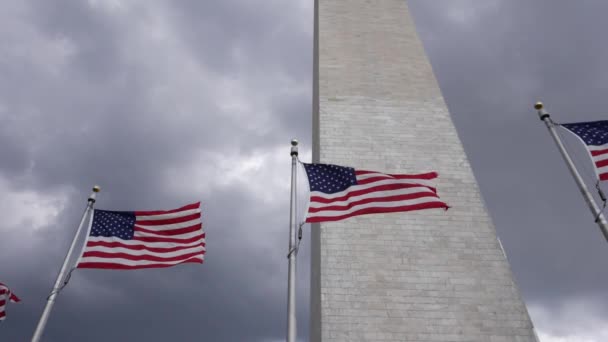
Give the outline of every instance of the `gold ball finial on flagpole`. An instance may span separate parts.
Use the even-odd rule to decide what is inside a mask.
[[[100,186],[96,185],[95,186],[94,185],[92,189],[93,191],[93,192],[97,193],[101,191],[101,190]]]
[[[296,156],[297,158],[298,154],[298,140],[294,138],[294,139],[291,140],[291,145],[292,145],[291,149],[291,153],[290,154],[292,157]]]
[[[535,110],[536,110],[539,117],[541,121],[544,121],[546,119],[551,117],[550,116],[545,109],[543,103],[539,101],[534,106]],[[550,118],[548,122],[551,122]]]

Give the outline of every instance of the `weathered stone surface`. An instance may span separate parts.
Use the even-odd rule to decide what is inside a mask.
[[[485,207],[466,156],[416,31],[404,0],[317,0],[315,68],[314,160],[392,173],[419,172],[434,170],[439,172],[438,192],[452,208],[448,212],[438,209],[396,214],[362,216],[335,223],[313,225],[311,304],[311,341],[335,342],[344,341],[536,341],[532,324],[512,278],[508,263],[497,240],[495,230]]]

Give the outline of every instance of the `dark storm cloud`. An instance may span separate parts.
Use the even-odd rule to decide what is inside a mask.
[[[238,0],[228,0],[220,2],[213,6],[209,6],[203,2],[193,0],[179,2],[172,13],[180,29],[181,36],[197,51],[200,60],[229,74],[234,73],[243,58],[247,60],[247,67],[271,73],[283,73],[302,82],[311,78],[310,62],[312,57],[311,17],[302,16],[304,2],[288,3],[276,0],[257,2]],[[267,36],[271,39],[259,40],[263,36]],[[225,25],[226,21],[233,25]],[[246,55],[239,54],[246,51]]]
[[[21,153],[18,139],[11,135],[13,133],[6,130],[2,130],[0,133],[0,145],[3,147],[0,150],[0,158],[3,162],[1,167],[4,172],[11,174],[18,173],[26,169],[29,164],[27,157],[22,153]]]
[[[108,78],[115,77],[122,71],[121,65],[122,61],[120,47],[121,42],[117,39],[124,32],[129,30],[128,24],[117,20],[112,16],[101,15],[90,3],[82,1],[62,0],[50,2],[31,2],[33,24],[42,32],[51,37],[69,39],[77,48],[75,55],[71,57],[70,69],[85,73],[88,82],[96,83],[108,81]]]
[[[2,158],[0,169],[1,191],[23,206],[37,205],[49,212],[58,211],[56,216],[38,211],[34,216],[52,222],[34,227],[25,213],[7,213],[19,218],[3,234],[7,248],[0,249],[3,260],[16,260],[1,269],[25,301],[11,310],[0,340],[26,340],[32,333],[57,270],[80,217],[89,187],[96,182],[103,186],[96,206],[108,209],[155,209],[176,207],[189,201],[202,200],[208,241],[207,262],[202,266],[185,265],[170,269],[123,272],[79,270],[59,298],[45,336],[48,341],[81,340],[175,340],[254,341],[281,340],[285,324],[287,222],[288,216],[289,139],[295,135],[310,136],[310,73],[312,53],[298,53],[309,49],[312,35],[301,23],[312,20],[310,8],[294,5],[247,7],[245,3],[224,4],[181,3],[175,8],[159,3],[136,3],[63,1],[7,4],[4,19],[12,23],[0,35],[6,41],[0,65],[3,80],[0,84]],[[301,330],[306,335],[307,297],[303,281],[299,286]],[[222,180],[211,163],[219,163],[231,180]],[[282,144],[285,148],[282,160],[267,155]],[[307,252],[301,253],[302,263],[306,266]],[[309,270],[304,268],[299,273],[304,280]],[[62,199],[45,203],[47,197]],[[284,172],[275,177],[281,164]]]
[[[72,52],[66,56],[66,65],[57,76],[41,73],[40,66],[31,63],[13,74],[12,82],[5,82],[6,105],[12,110],[28,116],[17,129],[34,133],[34,144],[44,144],[43,160],[36,160],[42,174],[73,179],[73,175],[57,168],[56,164],[83,164],[92,167],[86,173],[95,175],[98,164],[111,162],[121,167],[117,173],[131,179],[130,171],[150,170],[155,164],[178,161],[199,147],[216,149],[272,146],[289,139],[290,135],[303,135],[309,128],[304,119],[309,116],[308,102],[302,100],[310,80],[301,70],[309,71],[310,64],[300,62],[311,57],[288,58],[289,64],[284,70],[299,70],[300,78],[295,79],[275,67],[284,64],[282,50],[301,52],[311,42],[296,24],[289,26],[290,18],[271,11],[236,11],[230,16],[232,25],[224,25],[216,17],[227,10],[224,6],[198,5],[190,9],[177,9],[192,14],[188,17],[172,16],[167,8],[167,26],[172,30],[174,24],[181,29],[167,33],[176,43],[154,43],[131,46],[128,37],[137,29],[129,21],[136,13],[124,15],[110,15],[83,2],[65,0],[65,4],[46,3],[32,7],[32,22],[44,38],[57,42],[65,41]],[[201,54],[217,55],[220,60],[231,61],[236,49],[242,57],[225,65],[239,75],[234,76],[206,60]],[[212,41],[186,40],[187,46],[179,43],[189,32],[200,38],[210,24],[214,30],[226,35],[214,35]],[[229,107],[246,97],[251,101],[241,110],[219,108],[216,97],[220,91]],[[176,78],[189,76],[179,69],[183,60],[200,64],[192,76],[195,80],[182,81]],[[64,150],[68,138],[72,143],[67,153],[50,153],[49,149]],[[36,79],[26,96],[20,84]],[[276,49],[277,53],[258,52],[260,46]],[[291,31],[296,37],[283,44],[284,36]],[[210,15],[214,20],[200,20],[198,13]],[[237,32],[248,33],[243,45]],[[230,82],[225,90],[216,90],[222,87],[225,78]],[[255,31],[256,23],[269,23]],[[272,26],[276,18],[281,19],[279,27]],[[166,48],[150,51],[136,48]],[[138,156],[137,161],[131,157],[136,149]],[[196,31],[202,21],[207,26]],[[12,65],[7,65],[7,73],[14,69]],[[232,137],[225,141],[219,137]],[[280,33],[277,40],[274,30]],[[19,108],[29,106],[29,111]],[[149,11],[143,10],[143,18]]]
[[[271,117],[273,132],[262,137],[265,142],[282,143],[277,138],[287,136],[283,132],[302,138],[310,136],[311,99],[310,95],[312,76],[312,39],[311,10],[312,2],[306,5],[304,1],[289,3],[282,1],[273,1],[255,2],[239,0],[220,1],[214,7],[199,1],[189,1],[179,2],[168,16],[174,20],[180,37],[190,46],[201,63],[207,63],[219,72],[225,73],[228,77],[245,75],[245,85],[250,92],[255,93],[260,89],[273,89],[265,105],[272,106],[274,115]],[[285,92],[284,79],[294,80],[295,84],[291,85],[300,96],[289,96]],[[262,106],[255,115],[265,117]]]

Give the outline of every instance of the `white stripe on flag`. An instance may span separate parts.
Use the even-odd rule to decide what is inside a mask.
[[[201,213],[201,209],[200,208],[198,209],[193,209],[172,213],[153,215],[144,215],[140,216],[138,215],[137,214],[136,219],[141,221],[148,220],[162,220],[182,217],[192,215],[197,213]]]
[[[368,198],[382,198],[392,196],[406,195],[411,194],[418,193],[422,193],[435,195],[435,193],[425,187],[415,187],[413,188],[409,188],[394,190],[389,190],[372,192],[364,194],[357,196],[353,196],[348,199],[344,201],[336,201],[329,203],[324,203],[313,201],[309,204],[311,208],[321,208],[327,206],[342,206],[347,205],[353,202]],[[316,192],[311,192],[311,196],[320,197],[326,198],[324,197],[327,195],[321,192],[314,191]],[[344,195],[348,195],[348,191],[344,191]]]
[[[134,233],[134,237],[150,237],[161,238],[174,239],[172,238],[181,239],[188,239],[196,237],[201,235],[201,231],[200,230],[188,233],[176,235],[161,235],[152,233],[142,232],[136,230]]]
[[[135,227],[139,227],[150,230],[162,231],[166,231],[176,229],[191,227],[195,225],[199,225],[203,222],[200,218],[188,221],[179,223],[160,225],[141,225],[136,222]]]
[[[425,203],[443,203],[438,198],[434,197],[423,197],[410,200],[399,201],[393,202],[377,202],[367,203],[355,206],[346,210],[333,211],[329,211],[309,212],[307,217],[327,217],[342,216],[347,215],[359,210],[367,208],[389,208],[415,205]]]
[[[183,255],[192,253],[205,251],[205,247],[201,246],[198,246],[172,252],[165,252],[161,253],[153,252],[146,250],[134,250],[126,248],[116,247],[111,247],[113,248],[99,246],[96,246],[87,248],[87,252],[119,253],[123,253],[135,256],[139,256],[146,255],[158,257],[163,258],[170,258],[177,257]],[[82,262],[86,262],[89,257],[84,257]]]
[[[198,232],[200,234],[195,236],[201,238],[193,242],[186,244],[182,242],[174,243],[176,242],[166,242],[162,241],[156,242],[146,242],[135,240],[124,240],[120,238],[116,237],[99,237],[90,236],[88,240],[90,242],[120,243],[120,244],[132,246],[144,246],[152,248],[170,248],[184,246],[188,246],[197,243],[205,242],[205,239],[203,237],[204,233]],[[92,247],[91,246],[87,246],[87,250]]]
[[[164,265],[173,265],[178,264],[184,261],[193,259],[203,261],[205,257],[202,255],[197,255],[182,260],[170,261],[157,261],[139,260],[135,261],[127,259],[117,258],[107,258],[91,257],[83,258],[81,262],[92,263],[106,263],[123,265],[130,266],[136,266],[157,265],[155,264]]]
[[[603,144],[605,145],[587,145],[588,149],[591,151],[605,150],[608,149],[608,144]]]
[[[388,180],[383,180],[366,184],[350,186],[349,188],[344,191],[332,194],[328,194],[322,193],[322,197],[328,199],[336,198],[341,197],[349,193],[356,191],[364,190],[375,187],[385,185],[426,185],[434,187],[430,182],[424,182],[419,180],[403,179],[386,179]],[[315,196],[312,194],[317,194],[320,192],[311,192],[311,196]],[[428,192],[431,190],[427,188]]]

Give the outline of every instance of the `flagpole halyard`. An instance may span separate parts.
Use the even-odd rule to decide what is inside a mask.
[[[297,194],[297,177],[298,155],[298,141],[294,138],[291,142],[292,145],[290,154],[292,158],[291,187],[290,212],[289,248],[288,261],[288,305],[287,309],[288,313],[287,326],[287,342],[295,342],[297,337],[296,314],[296,290],[296,259],[297,255],[296,238],[297,224],[296,220],[297,212],[296,214]]]
[[[78,228],[66,255],[62,266],[59,272],[53,288],[49,296],[48,296],[46,304],[31,341],[36,342],[40,341],[41,338],[48,320],[56,298],[63,285],[66,275],[67,268],[77,241],[80,235],[86,219],[88,215],[93,209],[94,204],[96,200],[96,194],[101,190],[99,186],[95,185],[92,190],[93,191],[87,200],[87,204]]]
[[[543,121],[547,127],[563,158],[575,181],[579,189],[591,211],[604,237],[608,242],[608,223],[595,202],[578,171],[555,129],[555,123],[551,120],[550,115],[544,108],[543,103],[537,102],[534,107],[538,114],[541,121]]]

